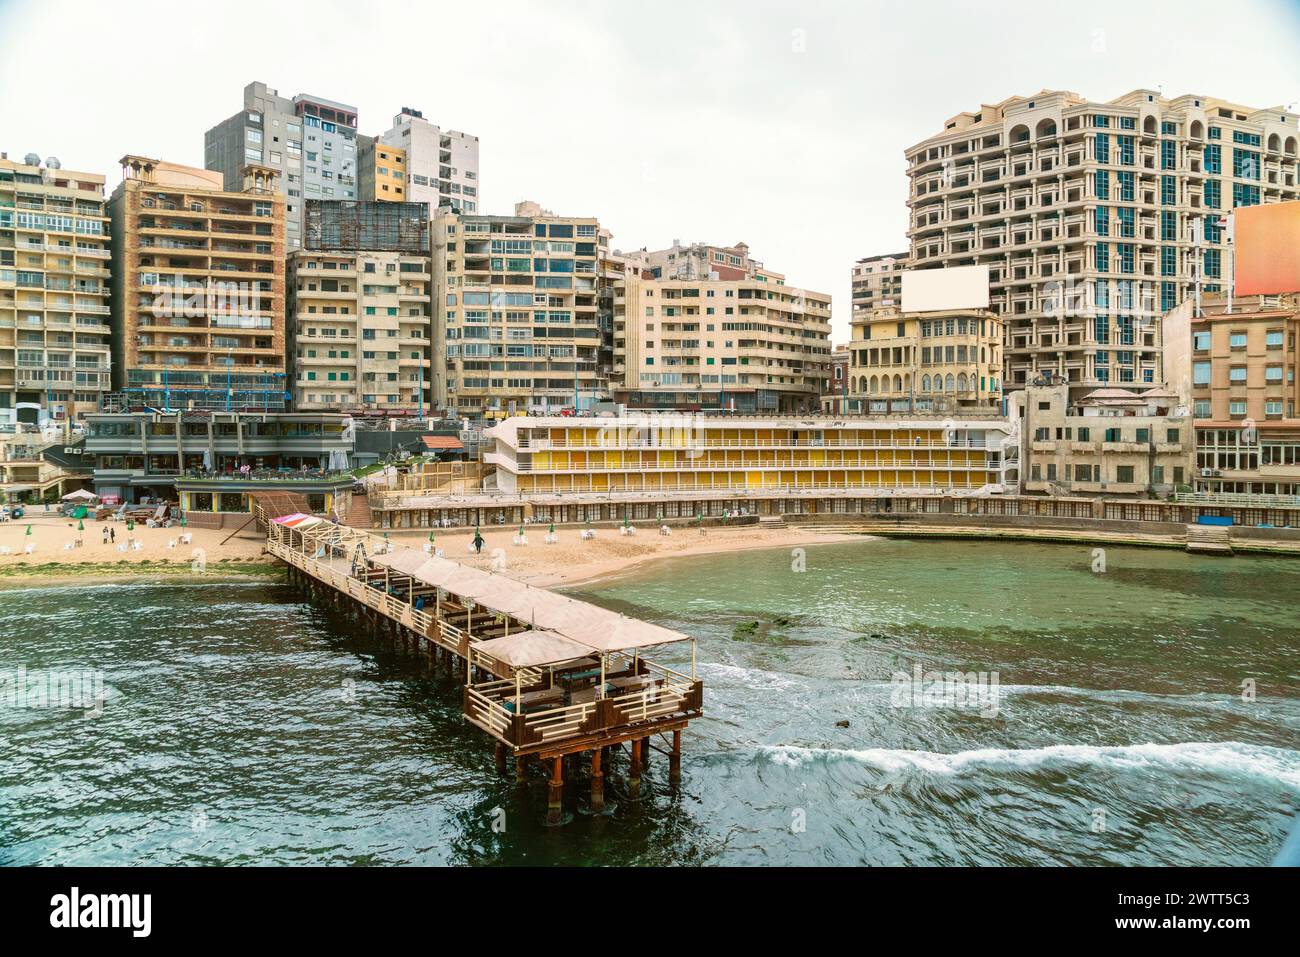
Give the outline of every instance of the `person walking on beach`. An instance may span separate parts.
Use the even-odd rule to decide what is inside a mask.
[[[110,529],[106,526],[106,527],[102,529],[102,544],[109,544],[109,533]]]
[[[476,527],[474,539],[472,540],[472,544],[476,552],[477,553],[481,554],[482,549],[484,542],[483,538],[478,527]]]
[[[109,533],[109,537],[110,543],[115,543],[115,528],[110,527],[108,531]]]

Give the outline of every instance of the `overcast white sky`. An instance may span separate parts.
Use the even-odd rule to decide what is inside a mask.
[[[620,248],[663,247],[672,241],[749,242],[752,254],[799,285],[835,295],[835,341],[848,339],[849,270],[857,257],[906,249],[904,148],[938,131],[946,117],[1010,96],[1059,87],[1104,100],[1141,87],[1218,96],[1259,108],[1300,102],[1300,0],[1070,3],[811,2],[662,0],[638,3],[561,0],[455,2],[205,2],[0,0],[0,151],[58,156],[68,168],[102,171],[116,184],[118,157],[131,152],[202,166],[204,130],[240,109],[242,87],[258,78],[285,95],[306,92],[356,105],[364,133],[382,132],[403,105],[421,109],[430,121],[481,137],[482,212],[497,213],[528,197],[560,213],[598,216]]]

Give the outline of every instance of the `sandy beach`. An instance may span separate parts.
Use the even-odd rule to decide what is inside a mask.
[[[129,534],[124,523],[84,521],[84,531],[77,531],[77,521],[38,511],[19,521],[0,524],[0,582],[27,586],[43,579],[112,580],[157,575],[264,573],[275,562],[263,552],[264,537],[251,527],[232,535],[231,531],[196,528],[152,529],[139,525]],[[766,529],[756,527],[708,528],[703,536],[695,528],[679,528],[664,537],[654,527],[640,527],[635,536],[622,536],[617,528],[598,528],[594,540],[581,540],[579,527],[557,528],[558,543],[545,545],[546,526],[529,526],[526,547],[512,544],[518,526],[483,528],[484,545],[481,555],[469,552],[473,530],[435,531],[436,544],[448,559],[487,569],[495,562],[502,573],[538,586],[564,585],[604,578],[656,559],[761,548],[786,547],[862,539],[857,535],[807,531],[796,528]],[[428,541],[428,531],[389,533],[393,543],[420,548]],[[116,540],[104,545],[103,529],[112,529]],[[181,542],[183,533],[192,536],[188,544]],[[64,547],[80,538],[81,546]]]

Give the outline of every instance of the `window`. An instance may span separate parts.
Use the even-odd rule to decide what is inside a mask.
[[[1211,381],[1211,363],[1208,361],[1193,362],[1193,385],[1209,385]]]
[[[1117,482],[1130,484],[1134,482],[1134,467],[1129,465],[1117,466],[1116,473],[1116,478]]]
[[[1211,345],[1211,334],[1207,331],[1198,331],[1193,334],[1193,348],[1197,351],[1204,351],[1209,349]]]

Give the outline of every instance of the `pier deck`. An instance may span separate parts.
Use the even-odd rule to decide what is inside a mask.
[[[430,548],[397,547],[368,532],[305,515],[273,517],[258,514],[267,529],[267,552],[288,565],[290,576],[329,602],[352,605],[377,625],[463,670],[462,709],[466,719],[495,739],[499,769],[510,753],[522,780],[529,758],[551,762],[549,819],[560,821],[564,756],[589,752],[592,770],[592,809],[604,808],[602,763],[614,746],[630,745],[629,791],[637,792],[653,735],[671,736],[668,779],[675,784],[680,778],[681,733],[703,710],[703,687],[696,675],[695,642],[688,635],[445,559]],[[690,675],[645,658],[644,650],[691,641]]]

